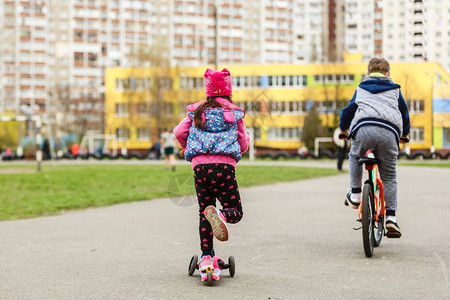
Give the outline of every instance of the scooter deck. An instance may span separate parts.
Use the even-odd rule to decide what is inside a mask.
[[[205,272],[200,272],[200,274],[203,282],[204,281],[208,281],[208,273],[211,273],[211,280],[218,281],[220,278],[221,272],[222,270],[218,268],[216,270],[216,268],[214,269],[210,269]]]
[[[218,280],[220,279],[220,275],[222,271],[222,270],[219,265],[219,261],[224,261],[219,257],[215,256],[214,259],[214,265],[213,263],[214,268],[210,267],[203,271],[200,271],[202,281],[208,281],[208,273],[211,273],[210,278],[211,276],[211,280]]]

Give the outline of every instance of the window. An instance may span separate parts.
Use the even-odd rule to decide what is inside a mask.
[[[173,103],[164,103],[162,106],[162,113],[167,116],[172,116],[173,114]]]
[[[149,116],[150,114],[150,107],[148,103],[138,103],[137,106],[137,114],[140,116]]]
[[[450,148],[450,128],[443,128],[444,134],[444,138],[443,145],[448,148],[449,146]]]
[[[295,115],[302,114],[306,112],[306,102],[304,101],[272,101],[270,105],[270,112],[276,114],[291,114]]]
[[[128,115],[128,103],[116,103],[115,116],[122,117],[127,117]]]
[[[31,31],[29,30],[21,29],[20,34],[21,37],[30,37],[31,35]]]
[[[77,40],[82,40],[83,38],[83,32],[79,31],[76,31],[74,35],[74,39]]]
[[[89,66],[96,66],[97,62],[97,54],[95,53],[88,53],[88,60]]]
[[[318,102],[318,110],[323,112],[326,113],[332,113],[334,112],[336,108],[335,101],[331,101],[327,100],[329,101],[324,101]]]
[[[148,78],[135,78],[136,91],[137,90],[146,90],[150,85]]]
[[[267,131],[267,140],[270,141],[300,141],[302,134],[302,132],[303,128],[295,127],[280,128],[278,127],[269,127]]]
[[[245,110],[247,114],[253,114],[258,113],[258,115],[261,111],[261,102],[257,101],[242,101],[244,102],[239,102],[239,106]]]
[[[323,75],[314,75],[314,83],[318,84],[319,82],[320,84],[323,83]]]
[[[150,129],[148,128],[138,128],[137,131],[137,139],[141,141],[149,141],[150,139]]]
[[[125,90],[129,90],[130,88],[130,79],[126,78],[124,79],[116,79],[116,90],[120,90],[118,91]]]
[[[75,52],[74,55],[74,62],[76,65],[83,64],[84,56],[85,55],[81,52]]]
[[[407,100],[406,102],[408,107],[409,113],[412,114],[423,114],[424,112],[424,100]]]
[[[97,40],[97,33],[95,32],[89,32],[88,35],[88,41],[91,42],[96,42]]]
[[[414,143],[423,144],[425,140],[424,139],[424,128],[422,127],[414,127],[416,128],[411,128],[410,133],[410,143]]]
[[[116,131],[116,135],[118,140],[120,141],[124,141],[129,139],[129,129],[127,128],[117,128]]]
[[[204,78],[202,77],[200,78],[187,78],[187,82],[188,88],[195,89],[203,89],[204,87]]]

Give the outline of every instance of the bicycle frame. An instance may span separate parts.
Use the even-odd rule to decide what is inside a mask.
[[[384,198],[383,185],[381,180],[377,175],[377,165],[369,165],[365,164],[365,168],[368,172],[369,177],[366,183],[369,182],[372,188],[375,202],[375,209],[376,213],[375,220],[378,221],[380,215],[383,216],[385,215],[385,207]],[[379,200],[376,192],[376,190],[377,182],[380,189],[380,198]],[[361,220],[361,215],[362,205],[360,205],[359,207],[358,214],[358,218],[360,222]],[[381,207],[378,206],[380,205]]]

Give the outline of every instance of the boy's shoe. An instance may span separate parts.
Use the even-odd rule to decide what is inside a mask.
[[[351,199],[351,192],[348,192],[345,199],[344,203],[346,206],[350,206],[355,209],[358,209],[360,204],[360,202],[355,202],[355,201]]]
[[[214,236],[220,241],[227,241],[228,239],[228,230],[226,218],[224,216],[219,210],[212,205],[209,205],[204,211],[204,215],[208,221],[211,225],[213,232]]]
[[[400,238],[402,235],[401,231],[397,223],[391,220],[387,220],[386,223],[386,229],[387,231],[386,236],[389,238]]]
[[[201,273],[205,273],[208,271],[213,271],[214,269],[214,258],[208,255],[207,255],[200,257],[199,269]]]

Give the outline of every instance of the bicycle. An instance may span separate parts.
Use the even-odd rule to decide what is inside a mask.
[[[385,235],[385,227],[384,223],[385,215],[385,206],[382,180],[378,176],[378,161],[375,156],[372,149],[371,149],[366,152],[366,156],[358,160],[360,165],[365,165],[365,168],[368,172],[368,179],[364,182],[362,196],[362,200],[358,212],[358,219],[361,224],[363,243],[365,255],[368,257],[372,257],[374,247],[378,247],[380,245],[383,235]]]
[[[399,236],[385,231],[385,205],[383,189],[383,184],[381,180],[378,176],[378,166],[379,162],[375,156],[373,149],[369,149],[366,153],[364,157],[359,159],[359,164],[365,166],[365,168],[368,172],[368,178],[364,183],[362,191],[362,198],[358,212],[358,220],[362,226],[358,228],[353,228],[356,230],[362,229],[362,235],[364,251],[367,257],[372,257],[374,248],[379,246],[384,235],[390,238],[398,238]],[[403,137],[400,139],[404,143],[409,143],[409,138]],[[347,135],[341,133],[339,136],[340,139],[347,139]],[[348,205],[347,200],[344,204]]]

